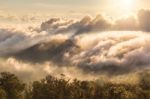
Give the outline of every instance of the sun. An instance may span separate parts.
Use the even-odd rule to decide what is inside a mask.
[[[122,7],[129,8],[131,8],[133,5],[133,1],[135,0],[120,0],[120,5],[122,5]]]
[[[136,0],[116,0],[116,5],[118,9],[119,10],[126,14],[130,13],[134,10],[136,2]]]

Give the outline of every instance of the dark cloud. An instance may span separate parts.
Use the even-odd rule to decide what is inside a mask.
[[[36,63],[43,63],[47,61],[52,61],[57,64],[61,65],[62,63],[62,65],[69,64],[69,62],[66,58],[65,60],[65,53],[71,53],[72,55],[76,53],[80,50],[79,46],[78,46],[74,43],[75,42],[70,40],[60,41],[53,40],[48,42],[42,43],[40,43],[27,49],[15,54],[12,54],[12,57],[14,57],[18,59],[18,60],[22,60],[27,62]]]

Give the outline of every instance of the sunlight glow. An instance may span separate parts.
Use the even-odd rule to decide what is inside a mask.
[[[118,2],[116,6],[119,8],[117,9],[125,13],[126,14],[130,14],[134,9],[136,4],[136,0],[118,0]]]

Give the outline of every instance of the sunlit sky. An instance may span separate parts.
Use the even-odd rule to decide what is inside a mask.
[[[0,0],[0,12],[6,13],[10,12],[8,13],[22,14],[35,12],[38,13],[44,13],[61,14],[59,13],[66,15],[66,13],[69,14],[71,13],[82,14],[86,13],[91,14],[95,14],[104,13],[113,17],[118,16],[125,14],[129,14],[143,8],[145,9],[149,9],[149,6],[150,0]]]

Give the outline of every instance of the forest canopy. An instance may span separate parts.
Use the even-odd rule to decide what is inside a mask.
[[[57,78],[50,75],[48,75],[44,78],[38,81],[34,81],[31,83],[30,84],[24,83],[16,76],[15,75],[8,72],[2,72],[0,76],[0,99],[149,99],[150,95],[150,74],[148,73],[143,74],[140,79],[140,81],[137,85],[133,84],[120,83],[120,84],[108,82],[103,83],[99,83],[101,82],[96,80],[94,81],[82,81],[75,79],[71,81],[70,80],[66,80],[63,74],[61,78]]]

